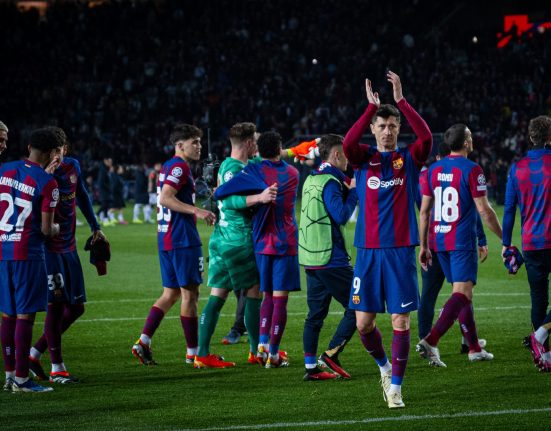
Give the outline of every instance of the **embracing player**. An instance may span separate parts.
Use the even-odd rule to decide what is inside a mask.
[[[0,309],[2,313],[2,323],[0,334],[6,377],[4,390],[20,392],[48,392],[53,388],[41,386],[29,379],[29,350],[31,345],[34,320],[36,312],[45,310],[47,302],[47,277],[44,259],[44,237],[52,237],[59,234],[59,225],[54,222],[54,212],[60,194],[55,179],[43,169],[48,165],[62,158],[63,141],[52,128],[44,128],[33,131],[30,136],[29,157],[24,160],[7,163],[0,167]]]

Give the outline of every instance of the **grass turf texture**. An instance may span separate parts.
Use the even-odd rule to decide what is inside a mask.
[[[378,369],[355,335],[340,359],[353,378],[349,381],[303,382],[302,332],[306,309],[306,287],[303,274],[303,290],[290,296],[288,321],[282,345],[290,354],[291,366],[286,369],[263,369],[246,363],[248,345],[244,338],[238,345],[224,346],[219,342],[232,325],[236,302],[233,296],[225,304],[210,350],[238,363],[236,368],[223,370],[196,370],[184,363],[184,338],[178,317],[180,308],[175,306],[162,323],[153,340],[154,357],[160,365],[154,367],[140,366],[129,350],[140,333],[149,308],[161,292],[155,225],[133,225],[104,228],[112,245],[113,257],[106,277],[98,277],[82,249],[89,230],[84,227],[78,228],[79,249],[87,283],[88,304],[85,313],[63,337],[64,360],[71,372],[83,381],[77,385],[55,385],[55,392],[47,394],[12,394],[0,392],[0,429],[5,430],[96,430],[259,429],[262,424],[268,429],[348,430],[352,429],[393,430],[402,425],[412,430],[441,429],[516,429],[547,430],[551,427],[550,375],[540,374],[533,366],[528,351],[521,346],[521,339],[530,332],[530,300],[525,268],[515,277],[507,275],[499,257],[500,247],[492,232],[487,232],[491,256],[480,267],[474,302],[479,336],[488,340],[488,350],[496,355],[493,362],[469,363],[466,356],[459,354],[460,334],[456,324],[442,340],[439,347],[447,369],[433,369],[413,351],[417,337],[416,313],[412,313],[412,345],[403,390],[405,409],[390,412],[382,398]],[[340,317],[341,309],[334,304],[322,330],[319,353],[325,348]],[[388,315],[380,315],[378,322],[386,349],[390,355],[391,331]],[[210,229],[200,220],[198,224],[203,239],[205,257]],[[33,341],[37,339],[43,327],[44,312],[38,315]],[[445,285],[436,306],[440,308],[451,292]],[[201,312],[209,293],[203,284],[199,308]],[[518,225],[515,229],[515,243],[520,246]],[[351,244],[354,224],[346,231]],[[49,361],[46,353],[42,362],[48,371]]]

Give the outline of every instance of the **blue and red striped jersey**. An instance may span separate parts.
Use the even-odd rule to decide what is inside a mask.
[[[297,169],[283,161],[276,161],[264,160],[259,163],[250,163],[237,175],[216,189],[215,199],[222,199],[232,194],[250,195],[259,193],[272,184],[277,183],[278,189],[276,201],[270,204],[257,205],[252,220],[254,249],[256,253],[270,255],[282,255],[293,256],[298,254],[298,229],[295,214],[295,207],[298,189],[299,177]]]
[[[545,148],[543,149],[536,149],[528,151],[527,155],[512,166],[507,181],[503,222],[503,245],[510,246],[515,217],[516,205],[519,205],[521,217],[522,250],[536,250],[551,249],[551,217],[550,213],[551,203],[551,149]]]
[[[54,177],[58,185],[59,191],[59,201],[55,211],[54,221],[60,225],[60,234],[53,238],[49,239],[46,243],[47,250],[54,253],[66,253],[76,250],[76,207],[77,203],[84,215],[92,231],[101,229],[95,217],[90,199],[86,191],[86,187],[82,178],[80,164],[75,158],[65,157],[62,163],[54,172]]]
[[[0,260],[39,260],[44,259],[44,237],[41,231],[42,212],[54,212],[59,196],[57,184],[53,176],[45,172],[41,166],[28,160],[23,160],[4,164],[0,168]]]
[[[195,184],[189,166],[185,160],[178,156],[175,156],[163,165],[159,174],[157,185],[157,211],[158,233],[158,246],[159,250],[166,251],[180,248],[201,246],[202,245],[196,225],[196,217],[191,214],[187,214],[173,211],[160,205],[159,201],[162,188],[165,184],[177,189],[176,198],[182,202],[190,205],[194,205],[195,197]]]
[[[450,155],[431,165],[428,171],[428,181],[422,186],[422,195],[434,197],[434,202],[429,230],[434,236],[434,251],[472,250],[476,249],[477,239],[477,211],[474,198],[486,196],[486,181],[483,171],[479,165],[460,155]]]
[[[397,105],[411,126],[417,137],[413,145],[388,152],[380,152],[375,148],[359,143],[361,137],[370,124],[377,110],[375,104],[369,104],[365,112],[349,131],[345,137],[343,145],[345,154],[355,169],[356,183],[359,202],[359,210],[354,243],[357,248],[379,248],[413,246],[420,244],[415,208],[418,195],[419,173],[420,167],[429,156],[432,146],[432,136],[430,130],[425,122],[403,98]]]

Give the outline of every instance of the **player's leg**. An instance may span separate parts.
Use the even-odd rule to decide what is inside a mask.
[[[268,358],[270,336],[270,332],[272,324],[273,309],[274,305],[273,303],[272,260],[272,256],[259,254],[255,254],[255,259],[257,264],[258,272],[260,276],[260,291],[262,295],[262,301],[260,309],[259,324],[259,340],[257,348],[257,362],[264,367]]]
[[[356,331],[356,320],[355,311],[349,308],[350,292],[353,280],[353,270],[350,266],[323,271],[326,273],[326,285],[332,297],[336,299],[344,308],[344,313],[330,342],[326,351],[320,357],[320,362],[324,364],[342,377],[345,378],[350,378],[350,374],[341,367],[339,355],[344,349],[346,345]]]
[[[152,223],[152,207],[150,204],[146,204],[143,208],[144,222],[147,223]]]
[[[44,261],[19,261],[13,262],[15,275],[14,282],[14,301],[17,318],[16,320],[14,341],[16,362],[15,371],[15,380],[13,386],[13,392],[48,392],[54,389],[38,385],[29,379],[29,352],[31,347],[33,326],[36,312],[45,310],[47,302],[47,292],[45,288],[47,284],[46,270]]]
[[[539,250],[535,251],[525,251],[524,254],[527,274],[530,287],[531,305],[531,320],[533,331],[529,336],[525,338],[524,343],[530,350],[533,357],[534,363],[538,366],[544,356],[547,363],[550,359],[549,348],[548,331],[551,320],[551,312],[547,313],[549,302],[549,275],[551,268],[551,253],[547,250]]]
[[[438,259],[438,255],[434,252],[433,256],[432,265],[428,266],[428,271],[421,270],[422,282],[422,291],[417,315],[418,319],[418,335],[419,339],[425,338],[429,333],[432,327],[435,310],[435,305],[439,294],[445,279],[443,271]]]
[[[246,331],[244,320],[245,304],[245,298],[244,289],[240,289],[238,290],[234,290],[235,297],[237,302],[234,322],[228,333],[224,336],[222,340],[222,344],[226,345],[235,344],[239,343],[241,337]]]
[[[2,350],[5,373],[5,378],[4,391],[11,391],[12,389],[15,378],[15,368],[16,364],[15,351],[15,340],[16,316],[2,313],[2,323],[0,327],[0,342],[2,345]],[[3,278],[6,275],[1,274]]]
[[[198,351],[198,311],[197,307],[199,295],[199,284],[185,286],[180,289],[181,295],[180,319],[186,342],[186,363],[193,363]]]
[[[139,203],[135,203],[133,209],[133,223],[141,224],[142,222],[143,221],[139,218],[140,212],[144,206],[143,204]]]
[[[272,256],[273,270],[272,274],[273,292],[273,310],[272,323],[270,335],[269,357],[265,367],[270,368],[277,368],[289,365],[286,355],[280,354],[280,344],[283,336],[287,321],[287,305],[289,292],[300,290],[300,277],[298,260],[298,256]]]
[[[308,313],[304,324],[303,337],[303,344],[305,371],[304,380],[325,380],[335,378],[335,374],[322,371],[317,365],[317,351],[320,332],[328,312],[331,301],[331,296],[324,283],[324,270],[308,270],[307,268],[306,272]]]
[[[132,354],[144,365],[154,365],[157,363],[152,359],[151,342],[152,338],[166,314],[181,296],[176,272],[173,263],[172,255],[174,250],[170,251],[160,251],[159,255],[161,274],[163,285],[163,291],[161,295],[155,302],[151,308],[146,319],[140,336],[132,348]]]
[[[245,299],[244,322],[248,334],[249,348],[249,352],[248,363],[257,363],[256,358],[256,352],[259,342],[260,309],[262,302],[262,296],[258,282],[244,292]]]

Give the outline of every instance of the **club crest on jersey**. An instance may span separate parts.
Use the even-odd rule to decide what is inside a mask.
[[[71,183],[74,184],[76,184],[77,180],[77,176],[74,174],[70,175],[70,179],[69,177]]]
[[[183,172],[181,168],[180,167],[176,167],[172,169],[171,174],[173,176],[177,178],[179,178],[182,174]]]
[[[233,173],[230,171],[229,171],[225,173],[223,179],[224,177],[224,182],[227,182],[233,178]]]
[[[397,170],[401,169],[403,166],[403,158],[399,158],[393,161],[393,168]]]
[[[358,295],[352,295],[352,303],[356,305],[360,304],[360,296]]]

